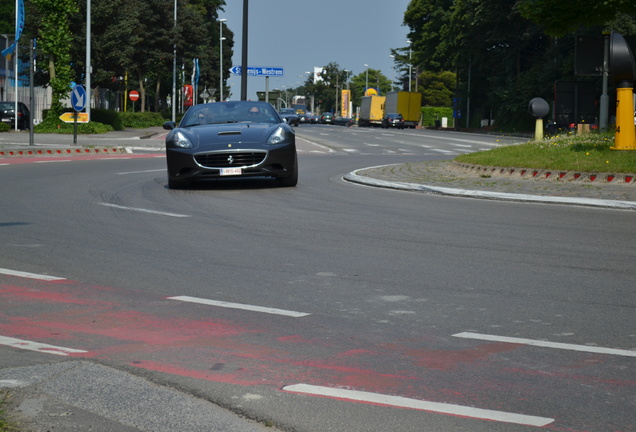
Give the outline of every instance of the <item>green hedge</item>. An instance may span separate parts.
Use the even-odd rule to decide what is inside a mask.
[[[431,126],[435,126],[435,120],[441,121],[442,117],[448,118],[448,125],[452,127],[453,121],[453,109],[449,107],[431,107],[427,106],[421,108],[422,113],[423,125],[425,127]]]
[[[106,124],[112,126],[113,130],[122,130],[125,128],[121,118],[121,114],[115,111],[102,109],[91,109],[91,122],[95,121],[96,122]]]
[[[5,123],[1,122],[3,123],[0,123],[0,132],[6,132],[10,130],[11,128],[9,124]]]
[[[124,113],[119,113],[122,123],[124,127],[135,128],[145,128],[158,126],[162,126],[165,121],[160,113],[152,112],[140,112],[136,113],[126,112]]]
[[[72,134],[74,133],[74,123],[66,123],[58,119],[48,119],[33,127],[35,133],[49,133]],[[79,134],[98,134],[113,131],[114,129],[111,125],[100,123],[95,121],[91,121],[88,123],[78,123],[77,128]]]
[[[90,134],[103,133],[115,130],[122,130],[126,128],[131,128],[140,129],[158,126],[162,126],[165,121],[161,114],[152,112],[136,113],[123,113],[111,110],[97,109],[91,109],[91,121],[86,124],[78,124],[78,133],[85,134]],[[35,127],[34,131],[38,133],[73,133],[73,123],[65,123],[58,119],[48,119]],[[44,119],[47,119],[48,109],[43,112]],[[72,112],[70,109],[66,111]]]

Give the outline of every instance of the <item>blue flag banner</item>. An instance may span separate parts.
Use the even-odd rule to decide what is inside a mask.
[[[194,85],[198,84],[199,78],[200,77],[199,60],[198,58],[194,58],[193,61],[192,80],[191,78],[192,85]]]
[[[9,47],[2,51],[2,56],[6,58],[10,58],[10,56],[13,52],[21,36],[24,26],[24,15],[25,17],[24,8],[24,0],[18,0],[18,8],[16,12],[16,18],[17,24],[16,28],[15,39],[13,43]]]

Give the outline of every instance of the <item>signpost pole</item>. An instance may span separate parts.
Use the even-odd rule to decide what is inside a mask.
[[[266,76],[265,79],[265,98],[265,102],[269,102],[269,76]]]
[[[248,58],[248,10],[249,0],[243,0],[243,17],[242,25],[243,23],[242,34],[242,57],[241,84],[241,92],[240,101],[247,101],[247,80]]]
[[[74,119],[74,127],[73,144],[76,145],[77,143],[77,131],[78,125],[77,127],[78,121],[77,123],[78,116],[78,112],[75,112]]]

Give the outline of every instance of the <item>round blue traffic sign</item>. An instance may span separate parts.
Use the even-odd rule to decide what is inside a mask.
[[[87,95],[85,90],[83,86],[78,85],[73,88],[71,95],[71,102],[72,106],[75,111],[81,111],[85,108],[86,104]]]

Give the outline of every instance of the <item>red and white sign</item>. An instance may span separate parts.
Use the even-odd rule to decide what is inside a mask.
[[[129,97],[131,101],[137,101],[139,98],[139,93],[137,91],[133,90],[129,92]]]
[[[184,98],[183,105],[188,107],[193,105],[193,86],[191,85],[183,85],[183,92]]]

